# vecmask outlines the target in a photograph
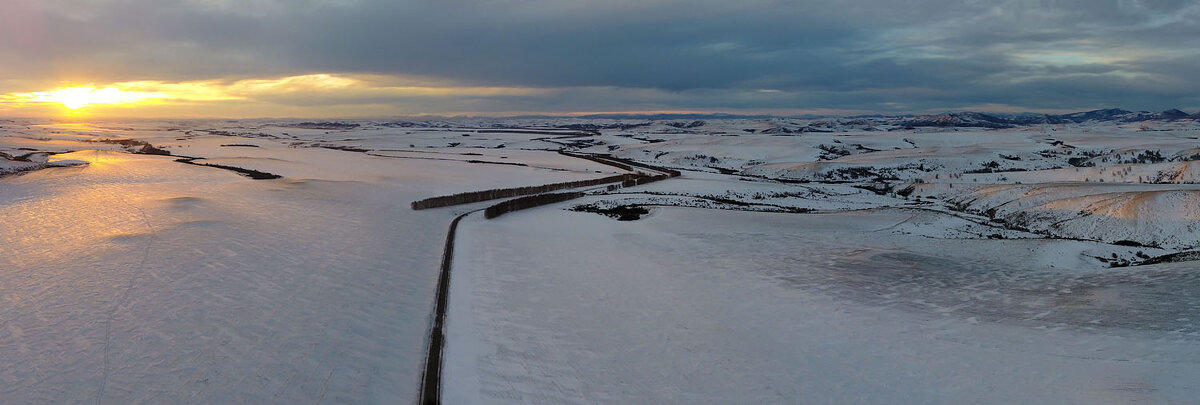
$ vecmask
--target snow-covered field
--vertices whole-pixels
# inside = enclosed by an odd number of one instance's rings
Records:
[[[452,210],[411,211],[409,201],[457,191],[547,183],[597,177],[613,168],[542,152],[565,163],[560,170],[439,160],[386,158],[323,148],[291,148],[278,140],[202,137],[176,142],[172,133],[104,133],[100,136],[138,137],[175,152],[283,175],[284,179],[256,181],[225,170],[176,163],[169,157],[90,149],[49,157],[89,162],[83,166],[48,169],[0,179],[0,364],[0,403],[318,403],[405,403],[415,399],[442,242]],[[122,149],[117,145],[62,142],[64,148]],[[219,147],[220,143],[256,144],[261,147]],[[522,161],[519,150],[506,160]],[[530,162],[552,166],[546,159]]]
[[[586,197],[488,219],[473,213],[459,227],[450,287],[443,400],[457,403],[1191,403],[1200,393],[1200,279],[1192,259],[1200,256],[1199,124],[1190,120],[1135,123],[1100,122],[1008,128],[910,128],[883,120],[728,119],[692,122],[588,119],[450,119],[421,121],[312,122],[249,120],[70,124],[0,120],[0,365],[0,403],[411,403],[417,400],[446,228],[452,218],[490,203],[414,211],[409,202],[454,193],[602,178],[627,171],[556,151],[609,155],[683,171],[681,177],[620,189],[590,188]],[[635,222],[579,211],[648,212]]]
[[[592,214],[549,209],[463,222],[451,296],[448,386],[450,403],[1047,403],[1189,403],[1195,400],[1195,381],[1200,378],[1200,348],[1194,316],[1200,308],[1200,276],[1184,265],[1143,270],[1073,269],[1060,253],[1095,248],[1080,242],[958,240],[934,244],[924,237],[894,233],[889,227],[911,218],[907,212],[893,211],[802,215],[663,208],[639,222],[620,222]]]

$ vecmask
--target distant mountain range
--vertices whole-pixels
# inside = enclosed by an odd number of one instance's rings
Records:
[[[976,112],[953,112],[935,115],[925,115],[906,118],[901,121],[902,125],[917,127],[939,126],[952,127],[975,127],[998,128],[1044,124],[1058,124],[1096,122],[1135,122],[1163,120],[1200,119],[1200,113],[1192,114],[1176,109],[1159,112],[1150,112],[1144,111],[1136,112],[1114,108],[1057,115],[1032,113],[1006,114],[991,114]]]
[[[1096,110],[1064,114],[1020,113],[989,113],[966,111],[927,115],[891,115],[877,114],[848,117],[837,117],[814,115],[792,116],[713,113],[670,113],[648,114],[626,113],[581,115],[569,118],[585,119],[644,120],[651,121],[674,120],[766,119],[777,118],[807,119],[837,118],[844,119],[883,119],[903,126],[922,127],[938,126],[945,127],[971,127],[1000,128],[1044,124],[1060,124],[1094,122],[1135,122],[1161,120],[1178,120],[1187,119],[1200,120],[1200,112],[1191,115],[1178,109],[1174,109],[1158,112],[1141,111],[1137,112],[1116,108]],[[522,116],[509,118],[568,118],[563,116]]]
[[[749,115],[718,113],[667,113],[649,114],[627,113],[607,113],[603,114],[593,114],[576,116],[573,118],[588,119],[610,119],[619,120],[636,119],[651,120],[655,121],[660,120],[705,120],[728,119],[759,119],[780,118],[780,116],[770,115]],[[806,116],[798,118],[817,118],[817,116]],[[550,116],[544,116],[540,118],[547,118]]]

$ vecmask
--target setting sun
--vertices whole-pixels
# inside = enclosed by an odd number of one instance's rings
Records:
[[[116,116],[122,114],[143,117],[249,117],[258,115],[323,116],[329,115],[356,116],[381,116],[395,113],[397,106],[389,100],[406,100],[419,104],[421,100],[446,100],[471,97],[534,97],[552,94],[556,89],[509,86],[481,86],[416,75],[400,76],[392,75],[316,73],[287,76],[251,78],[236,80],[204,80],[179,82],[148,80],[113,82],[89,82],[85,85],[72,85],[35,92],[0,93],[0,112],[17,112],[28,111],[45,116],[78,115]],[[326,104],[314,103],[310,100],[325,100]],[[361,100],[371,100],[371,104],[362,104]]]
[[[89,87],[68,87],[46,92],[30,93],[21,95],[30,101],[52,103],[58,103],[71,110],[76,110],[99,104],[117,105],[122,104],[130,104],[155,99],[168,98],[167,94],[154,92],[129,92],[111,87],[100,89]]]

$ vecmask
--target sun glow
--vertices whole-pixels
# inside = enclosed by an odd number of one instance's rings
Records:
[[[71,110],[77,110],[95,105],[103,104],[109,105],[135,104],[150,100],[168,98],[167,94],[155,92],[131,92],[112,87],[97,89],[93,87],[68,87],[47,92],[27,93],[18,96],[32,102],[57,103]]]
[[[0,93],[0,113],[39,116],[80,115],[158,117],[227,117],[280,116],[378,116],[402,113],[426,113],[419,110],[427,104],[424,100],[453,102],[457,100],[496,97],[531,97],[557,94],[558,89],[472,85],[429,77],[359,74],[314,73],[270,78],[217,79],[177,82],[150,80],[69,85],[51,90],[21,93]]]

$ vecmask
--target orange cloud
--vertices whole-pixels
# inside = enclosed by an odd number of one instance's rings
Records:
[[[297,112],[297,107],[323,107],[382,104],[391,99],[514,96],[533,96],[547,94],[553,90],[532,88],[484,86],[468,86],[442,80],[380,75],[355,75],[319,73],[276,78],[176,82],[154,81],[134,81],[110,83],[99,86],[93,84],[67,87],[38,92],[0,94],[0,112],[27,112],[31,115],[51,115],[47,111],[67,109],[76,114],[86,111],[99,115],[112,115],[137,109],[139,115],[156,115],[152,110],[177,112],[185,108],[204,116],[241,116],[250,105],[259,114],[306,114]],[[375,108],[371,113],[380,114],[387,109]]]

